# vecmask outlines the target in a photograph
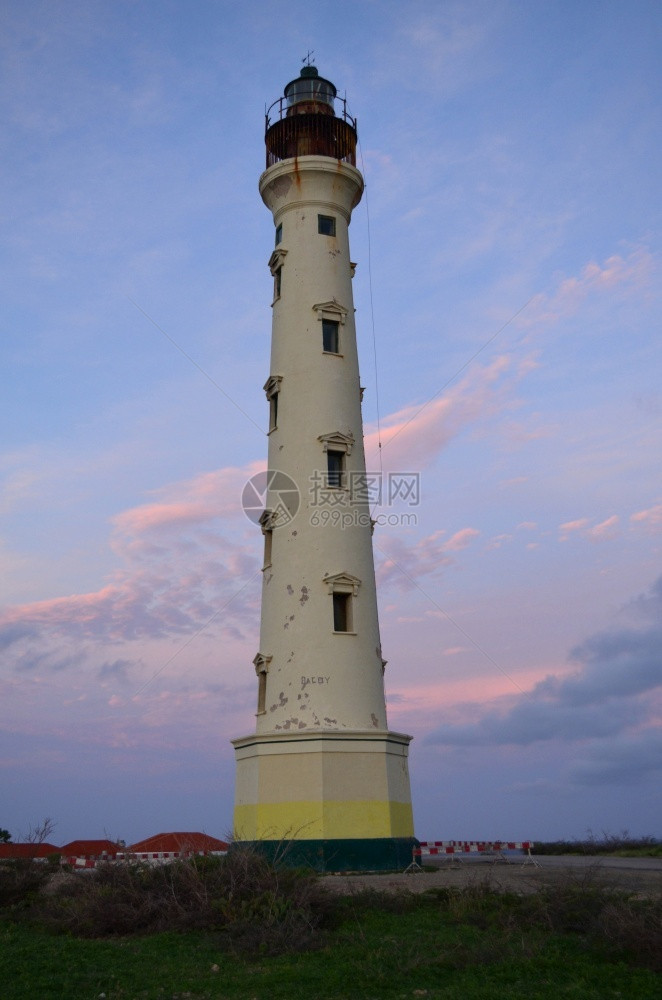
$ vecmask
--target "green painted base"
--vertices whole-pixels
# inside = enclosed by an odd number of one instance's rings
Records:
[[[306,867],[321,872],[375,871],[404,870],[412,861],[412,850],[419,842],[414,838],[376,838],[372,839],[296,840],[282,841],[240,841],[230,846],[230,851],[235,847],[249,847],[259,852],[276,864],[286,867]]]

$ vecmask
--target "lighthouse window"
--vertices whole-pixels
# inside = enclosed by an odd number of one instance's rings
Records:
[[[342,593],[334,592],[332,596],[333,598],[333,623],[335,632],[352,632],[351,599],[352,595],[348,593]]]
[[[274,273],[274,299],[278,299],[281,294],[281,282],[282,268],[279,267]]]
[[[323,351],[327,353],[339,354],[339,322],[331,320],[323,319],[322,322],[323,344]]]
[[[339,451],[327,450],[327,479],[329,487],[341,488],[343,485],[343,475],[345,467],[345,453]]]
[[[280,224],[276,227],[275,234],[275,246],[277,246],[282,242],[282,238],[283,228],[282,224]]]
[[[269,433],[277,428],[278,420],[278,407],[280,387],[282,380],[282,376],[278,375],[271,375],[263,387],[269,404]]]
[[[258,652],[253,661],[258,679],[258,696],[257,715],[265,714],[266,708],[266,696],[267,674],[272,657]]]
[[[336,237],[336,221],[334,217],[327,216],[319,214],[318,217],[318,233],[327,236]]]
[[[272,566],[272,546],[273,534],[272,529],[265,529],[264,534],[264,549],[263,570]]]
[[[258,675],[258,694],[257,715],[265,714],[266,710],[266,673],[261,671]]]
[[[269,430],[271,431],[277,429],[278,413],[278,398],[279,394],[277,390],[269,396],[269,406],[270,410],[269,417]]]

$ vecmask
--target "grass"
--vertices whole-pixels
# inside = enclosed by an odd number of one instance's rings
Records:
[[[224,920],[218,920],[218,909],[210,909],[210,921],[205,928],[103,937],[80,937],[43,923],[42,898],[29,895],[22,904],[7,905],[0,926],[0,989],[3,1000],[279,1000],[386,1000],[419,997],[448,1000],[657,1000],[661,991],[656,971],[662,961],[662,903],[638,903],[595,886],[568,884],[525,897],[494,893],[486,883],[463,890],[437,889],[419,896],[395,896],[367,891],[346,898],[313,896],[306,875],[284,877],[262,868],[250,884],[261,904],[252,909],[235,870],[232,882],[238,903],[237,919],[226,924],[232,896],[225,895]],[[289,939],[270,937],[269,926],[287,919],[283,898],[321,907],[324,916],[311,936],[309,924],[289,923]],[[182,900],[199,899],[202,889],[189,873],[182,876]],[[84,930],[89,933],[90,888],[81,895],[67,891],[64,898],[83,902]],[[198,881],[216,884],[218,871],[203,872]],[[80,875],[74,885],[93,886],[95,881]],[[101,898],[108,898],[108,884],[100,884]],[[228,931],[237,923],[243,931],[238,936]],[[263,906],[265,892],[272,892],[267,910]],[[178,874],[166,884],[177,887]]]

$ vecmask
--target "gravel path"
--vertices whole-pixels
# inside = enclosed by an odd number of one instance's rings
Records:
[[[642,898],[662,896],[662,862],[653,868],[609,866],[608,859],[580,859],[583,863],[560,864],[556,857],[552,865],[547,865],[543,857],[540,867],[524,863],[519,859],[512,863],[496,862],[469,863],[461,862],[446,862],[434,871],[425,871],[412,874],[366,874],[325,876],[324,881],[332,890],[348,894],[368,888],[380,891],[421,893],[429,889],[440,887],[466,888],[475,885],[486,885],[494,891],[528,894],[550,886],[568,884],[580,886],[589,884],[633,893]]]

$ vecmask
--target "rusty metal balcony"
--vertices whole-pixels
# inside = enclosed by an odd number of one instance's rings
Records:
[[[336,99],[343,109],[338,117],[329,106],[310,100],[289,106],[283,97],[270,106],[265,117],[266,168],[282,160],[309,155],[326,156],[356,166],[356,148],[357,140],[356,121],[348,114],[345,99]]]

